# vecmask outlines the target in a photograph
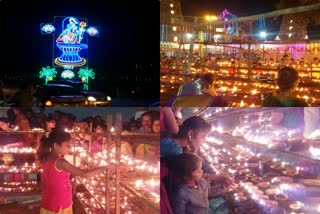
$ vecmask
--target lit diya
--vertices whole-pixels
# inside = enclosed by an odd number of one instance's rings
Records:
[[[283,169],[281,165],[279,164],[271,164],[270,167],[272,169],[280,170]]]
[[[251,168],[258,168],[259,167],[259,163],[248,163],[248,167]]]
[[[270,181],[273,183],[293,183],[293,178],[285,176],[279,176],[274,178]]]
[[[304,206],[305,205],[301,202],[300,201],[296,201],[296,202],[289,204],[290,209],[295,210],[293,211],[297,211],[303,208]]]
[[[260,189],[256,186],[250,186],[250,188],[249,186],[250,190],[256,190]]]
[[[268,207],[265,209],[265,213],[272,214],[286,214],[286,213],[285,209],[278,207]]]
[[[278,202],[274,200],[265,200],[264,203],[264,205],[270,207],[274,207],[278,206]]]
[[[266,192],[266,194],[270,196],[274,195],[278,193],[278,190],[276,189],[267,189]]]
[[[257,177],[256,176],[256,174],[252,173],[249,173],[245,175],[249,178]]]
[[[290,176],[293,176],[297,174],[296,170],[292,169],[286,169],[282,171],[282,174]]]
[[[286,201],[288,199],[288,195],[284,193],[277,193],[279,194],[275,194],[274,197],[276,200],[281,201]]]
[[[236,180],[241,181],[245,181],[249,179],[245,176],[236,176]]]
[[[255,177],[251,178],[251,181],[255,183],[258,183],[262,181],[262,178],[260,177]]]
[[[269,186],[271,184],[268,182],[261,182],[257,184],[258,187],[265,188]]]
[[[312,186],[320,186],[320,179],[305,179],[303,180],[304,184]]]
[[[234,202],[240,203],[248,200],[248,198],[246,196],[242,195],[238,195],[236,196],[235,196],[234,200],[236,201]]]
[[[242,169],[238,171],[240,172],[238,173],[242,174],[246,173],[250,170],[246,169]]]

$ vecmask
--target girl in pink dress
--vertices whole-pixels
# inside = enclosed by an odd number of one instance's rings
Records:
[[[53,130],[48,136],[44,136],[41,140],[41,143],[38,149],[37,156],[42,166],[43,170],[41,181],[42,181],[42,198],[40,206],[40,214],[72,214],[72,188],[70,180],[70,174],[87,178],[89,178],[105,171],[107,167],[101,167],[87,171],[78,168],[70,164],[70,163],[62,157],[71,151],[71,135],[61,130]]]

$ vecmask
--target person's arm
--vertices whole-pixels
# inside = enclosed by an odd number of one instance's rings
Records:
[[[235,188],[237,185],[232,177],[225,175],[206,174],[204,174],[203,177],[206,180],[210,182],[214,182],[217,185],[221,185],[225,188]]]
[[[287,129],[284,127],[280,124],[281,122],[284,118],[284,113],[282,112],[275,112],[275,111],[271,113],[271,128],[275,130],[281,130],[285,131]]]
[[[173,134],[177,134],[179,130],[179,128],[176,121],[175,117],[171,108],[169,107],[165,107],[161,109],[163,111],[164,117],[164,123],[166,128],[169,133]]]
[[[304,137],[307,138],[312,134],[315,130],[320,128],[320,112],[319,108],[304,108],[304,120],[305,124],[304,133]]]
[[[89,170],[88,171],[84,170],[83,170],[72,165],[67,161],[63,158],[59,158],[56,162],[55,164],[57,169],[60,170],[66,171],[75,176],[85,177],[86,178],[90,178],[103,172],[108,168],[105,166]]]
[[[5,147],[21,147],[25,144],[22,142],[16,142],[14,143],[10,143],[5,145]]]
[[[214,86],[209,87],[211,88],[205,89],[204,88],[203,93],[205,93],[211,96],[218,96],[218,95],[214,87]]]
[[[188,197],[184,191],[179,190],[177,195],[176,196],[171,199],[173,199],[172,208],[174,214],[182,214],[186,213],[187,207],[187,203],[189,202]]]

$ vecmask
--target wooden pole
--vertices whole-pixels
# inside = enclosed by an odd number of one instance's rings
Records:
[[[189,49],[187,69],[186,73],[187,75],[191,74],[191,67],[193,56],[194,40],[195,32],[193,32],[191,37],[190,40],[190,44]]]
[[[107,115],[107,135],[105,148],[107,156],[106,161],[107,166],[105,184],[105,203],[106,201],[105,208],[105,214],[109,214],[110,212],[110,182],[109,184],[110,178],[110,171],[111,163],[110,165],[111,155],[110,149],[111,139],[112,119],[112,115]]]
[[[116,116],[116,196],[115,194],[116,200],[116,214],[120,214],[120,167],[121,145],[121,141],[122,123],[122,115],[121,113],[117,113]]]
[[[92,136],[91,134],[89,141],[89,152],[93,151],[91,150],[92,144]],[[90,133],[94,132],[93,131],[93,125],[91,121],[90,123]]]

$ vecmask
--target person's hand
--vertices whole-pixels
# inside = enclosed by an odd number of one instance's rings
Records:
[[[214,183],[222,185],[225,188],[233,188],[237,187],[237,185],[232,177],[224,175],[216,175],[212,174],[214,175],[209,175],[209,177],[208,177],[210,181],[214,182]]]

